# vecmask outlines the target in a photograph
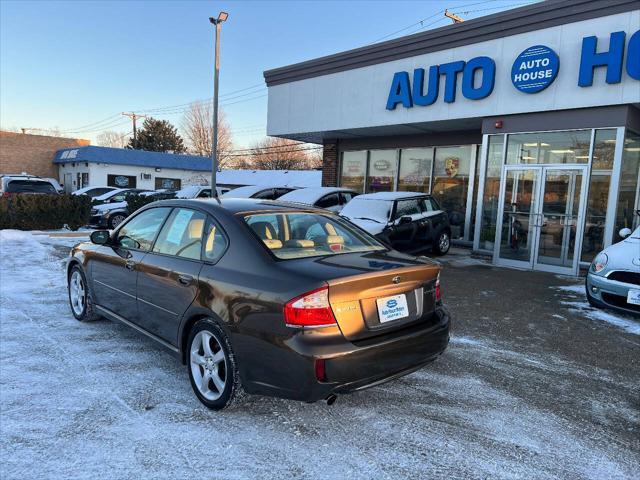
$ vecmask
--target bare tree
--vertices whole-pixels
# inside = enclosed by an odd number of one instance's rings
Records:
[[[251,164],[253,168],[260,169],[289,170],[310,168],[310,165],[316,163],[316,160],[309,154],[314,151],[308,144],[275,137],[267,137],[256,144],[250,152],[248,160]]]
[[[208,102],[203,103],[195,101],[185,113],[182,122],[182,126],[190,151],[198,155],[211,157],[213,131],[212,112],[212,104]],[[217,160],[220,167],[228,166],[230,158],[229,156],[233,148],[233,143],[231,131],[223,111],[219,110],[218,115],[218,139]]]
[[[99,146],[117,148],[125,148],[129,141],[129,134],[121,132],[109,131],[105,131],[96,136],[96,144]]]

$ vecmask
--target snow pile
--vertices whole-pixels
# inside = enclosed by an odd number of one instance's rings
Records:
[[[604,322],[636,335],[640,335],[640,322],[615,311],[595,308],[591,307],[586,299],[585,284],[576,284],[578,285],[560,286],[555,286],[551,287],[571,296],[571,300],[560,302],[568,307],[570,311],[577,313],[589,319]]]

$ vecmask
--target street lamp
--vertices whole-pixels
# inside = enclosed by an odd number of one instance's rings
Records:
[[[228,13],[224,12],[220,12],[217,19],[209,16],[209,20],[211,24],[215,25],[215,47],[214,82],[213,116],[212,160],[211,185],[211,197],[217,197],[216,183],[217,163],[218,126],[218,94],[219,72],[219,61],[220,39],[221,26],[222,22],[226,21],[228,17]]]

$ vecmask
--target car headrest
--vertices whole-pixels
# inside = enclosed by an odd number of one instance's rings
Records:
[[[262,240],[267,247],[272,250],[277,249],[279,249],[283,247],[283,242],[279,240],[275,239],[264,239]]]
[[[310,248],[314,247],[315,244],[313,240],[297,239],[292,239],[294,240],[289,240],[284,243],[285,246],[289,248]]]
[[[326,238],[326,243],[331,245],[332,244],[344,244],[345,242],[344,237],[339,235],[328,235]]]
[[[264,240],[268,239],[269,240],[273,239],[277,236],[272,224],[268,222],[255,222],[250,225],[251,229],[262,239]]]
[[[189,222],[188,229],[188,233],[189,239],[201,239],[203,231],[204,223],[204,219],[194,219]]]

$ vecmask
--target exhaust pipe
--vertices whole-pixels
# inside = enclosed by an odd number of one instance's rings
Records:
[[[334,394],[329,394],[325,399],[327,405],[330,406],[334,404],[337,399],[337,396]]]

